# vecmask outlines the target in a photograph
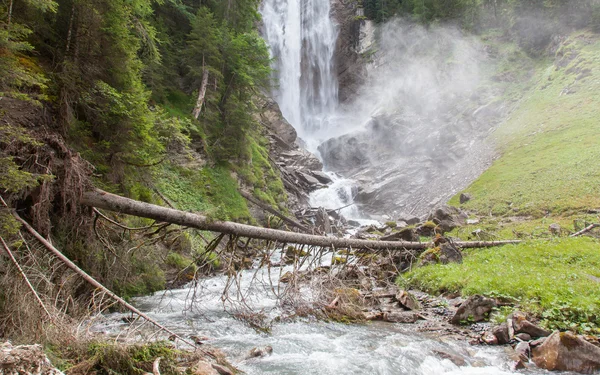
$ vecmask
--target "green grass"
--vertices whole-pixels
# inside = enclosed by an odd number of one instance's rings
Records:
[[[417,268],[399,277],[397,281],[400,286],[421,289],[432,293],[453,292],[460,292],[465,296],[476,294],[508,298],[513,298],[521,304],[520,308],[540,316],[543,324],[549,328],[557,328],[566,329],[576,327],[582,331],[597,330],[600,325],[600,283],[593,278],[600,278],[600,242],[587,238],[572,238],[547,241],[532,241],[516,245],[485,249],[464,250],[466,255],[462,264],[436,265]]]
[[[563,60],[562,54],[573,58],[565,67],[560,67],[553,62],[546,64],[544,69],[539,69],[534,78],[532,89],[524,95],[509,119],[496,130],[495,137],[501,157],[469,187],[465,191],[474,197],[463,207],[481,214],[504,215],[530,215],[538,218],[548,214],[568,214],[592,207],[600,207],[600,150],[600,67],[600,39],[592,34],[580,33],[571,37],[562,48],[556,60]],[[458,195],[451,200],[451,204],[458,204]]]
[[[239,194],[238,183],[226,166],[205,167],[199,170],[195,170],[166,163],[155,182],[157,187],[164,195],[175,203],[177,209],[201,213],[214,218],[222,220],[250,221],[250,214],[245,199]]]

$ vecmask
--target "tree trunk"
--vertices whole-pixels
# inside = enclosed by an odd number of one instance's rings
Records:
[[[10,0],[9,5],[8,12],[7,27],[10,27],[12,18],[13,0]]]
[[[140,217],[144,217],[189,227],[244,237],[289,243],[302,244],[325,247],[342,248],[403,250],[408,249],[426,249],[433,245],[429,243],[412,242],[400,241],[376,241],[320,236],[271,229],[230,222],[217,221],[204,216],[133,200],[96,189],[83,194],[81,204]],[[518,243],[522,241],[480,241],[476,242],[456,242],[455,245],[462,247],[487,247]]]
[[[66,54],[69,52],[71,43],[74,22],[75,8],[76,10],[75,4],[75,0],[72,5],[70,18],[69,23],[69,25],[67,35],[67,39],[65,53]]]
[[[203,73],[201,85],[196,105],[193,111],[193,115],[196,120],[199,117],[204,101],[207,87],[208,83],[209,74],[208,70],[204,65],[204,61],[203,64]]]

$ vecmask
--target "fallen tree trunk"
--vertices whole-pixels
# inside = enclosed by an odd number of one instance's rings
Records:
[[[600,227],[600,224],[594,223],[579,231],[569,236],[572,237],[577,237],[582,235],[590,231],[595,228]]]
[[[231,222],[217,221],[205,216],[159,206],[126,198],[97,189],[83,194],[81,204],[131,215],[148,218],[194,228],[250,238],[277,241],[284,243],[303,244],[323,247],[340,248],[402,250],[410,249],[425,249],[432,247],[432,243],[411,242],[403,241],[376,241],[320,236],[258,227]],[[489,247],[510,244],[521,243],[517,240],[504,241],[454,242],[457,246],[465,248],[482,247]]]
[[[287,223],[305,232],[310,232],[310,229],[306,226],[284,215],[278,211],[267,205],[255,199],[249,194],[243,191],[240,191],[240,194],[246,199],[257,206],[281,219]]]

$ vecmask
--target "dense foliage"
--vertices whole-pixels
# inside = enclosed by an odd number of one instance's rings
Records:
[[[538,27],[546,28],[555,27],[557,23],[570,26],[581,27],[600,23],[600,2],[595,0],[443,0],[362,0],[365,16],[370,19],[380,22],[387,20],[396,15],[410,16],[423,23],[451,21],[459,22],[467,28],[478,29],[498,26],[510,29],[519,29],[527,28],[528,33]]]

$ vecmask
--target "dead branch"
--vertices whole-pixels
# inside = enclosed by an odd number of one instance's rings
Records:
[[[125,230],[134,231],[141,231],[153,228],[154,227],[161,225],[156,223],[148,226],[135,228],[129,227],[126,226],[116,221],[111,219],[105,215],[101,213],[98,209],[94,208],[93,209],[93,210],[96,214],[104,219],[109,222]]]
[[[183,342],[193,347],[197,347],[194,343],[188,340],[183,338],[147,315],[118,296],[111,291],[81,269],[58,250],[43,237],[32,227],[15,212],[13,211],[14,216],[27,230],[31,234],[55,256],[68,267],[75,272],[91,285],[96,288],[101,290],[126,309],[138,315],[155,326],[159,329],[173,335]]]
[[[399,241],[375,241],[321,236],[298,233],[253,226],[231,222],[219,221],[200,215],[150,204],[115,195],[95,188],[95,190],[84,193],[81,202],[84,205],[157,220],[194,228],[244,237],[277,241],[282,242],[311,245],[325,247],[364,249],[383,249],[396,250],[419,249],[423,250],[432,247],[431,243]],[[456,245],[465,248],[471,248],[490,247],[511,244],[522,243],[518,240],[510,240],[506,241],[491,241],[457,242]]]
[[[255,199],[249,194],[245,192],[240,190],[240,194],[246,199],[257,206],[281,219],[287,223],[305,232],[310,232],[309,228],[295,220],[288,217],[271,207]]]
[[[0,235],[0,240],[3,247],[11,260],[22,276],[28,287],[33,294],[37,301],[40,306],[48,316],[51,321],[55,321],[49,312],[41,299],[24,272],[9,248],[4,239]]]
[[[600,224],[596,223],[594,223],[579,231],[569,236],[572,237],[577,237],[582,235],[590,231],[595,228],[600,227]]]

